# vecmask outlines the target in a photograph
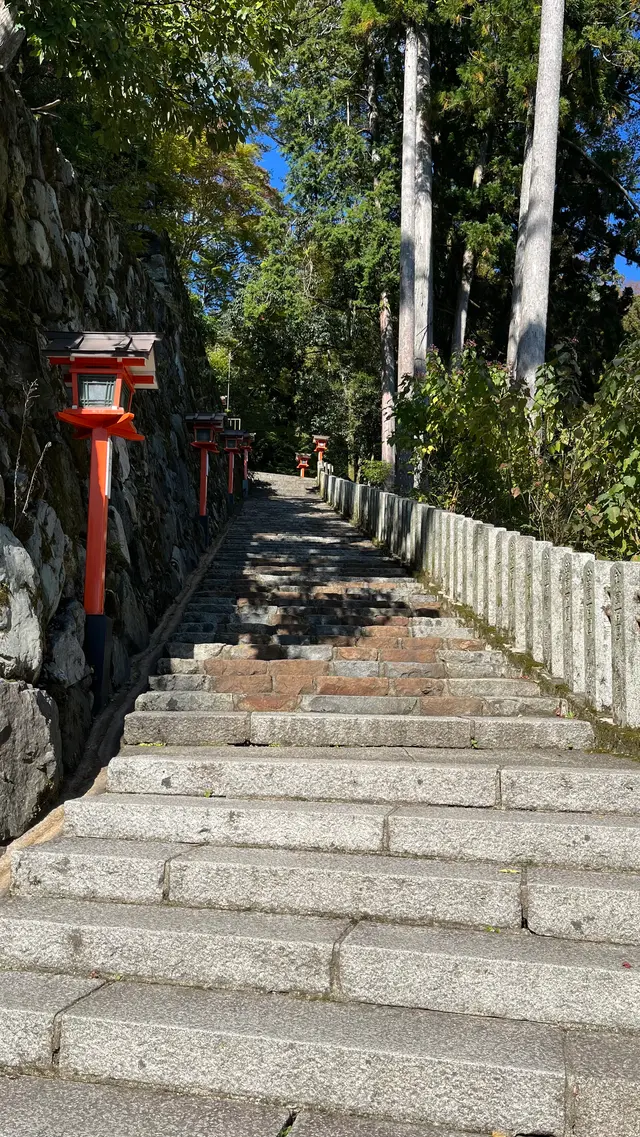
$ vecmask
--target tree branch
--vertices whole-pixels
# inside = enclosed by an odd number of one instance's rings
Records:
[[[574,142],[563,136],[559,136],[560,141],[578,153],[592,166],[597,170],[604,179],[608,181],[619,190],[633,210],[640,216],[640,207],[619,180],[602,168],[593,158]]]

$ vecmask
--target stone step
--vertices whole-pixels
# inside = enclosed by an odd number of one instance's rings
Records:
[[[450,860],[483,861],[511,865],[535,865],[640,872],[640,818],[635,816],[540,812],[511,810],[500,812],[490,810],[418,806],[401,806],[389,816],[389,848],[392,854],[431,857]]]
[[[288,1107],[198,1097],[194,1095],[175,1094],[164,1090],[95,1084],[56,1078],[22,1075],[0,1078],[0,1100],[2,1104],[2,1137],[183,1137],[187,1132],[197,1137],[279,1137],[291,1114]],[[312,1134],[308,1126],[317,1124],[311,1114],[307,1120],[301,1116],[301,1133]],[[329,1124],[340,1124],[339,1118]]]
[[[633,945],[640,946],[640,873],[581,872],[534,868],[527,872],[527,915],[529,929],[538,935],[579,940]]]
[[[528,718],[453,716],[316,714],[282,713],[275,712],[270,714],[252,713],[250,728],[250,741],[256,745],[313,746],[398,746],[443,747],[489,749],[517,748],[528,749],[544,748],[585,749],[593,745],[593,730],[589,723],[578,720],[559,719],[553,716],[545,718]],[[169,738],[170,724],[165,721],[150,727],[155,734],[146,741],[154,740],[179,743],[184,740],[178,737]],[[154,736],[161,730],[165,734],[161,740]],[[200,733],[201,741],[206,741],[204,728]],[[127,736],[127,741],[139,741]]]
[[[495,866],[471,865],[375,856],[243,847],[190,847],[160,843],[60,837],[52,842],[16,853],[12,866],[12,895],[22,898],[63,897],[71,899],[157,904],[167,900],[185,906],[287,913],[293,915],[317,915],[355,919],[367,917],[413,923],[477,927],[520,928],[522,921],[520,872],[504,872]]]
[[[286,710],[287,696],[248,696],[246,703],[254,708],[251,712],[161,711],[138,710],[126,716],[124,738],[125,744],[208,745],[242,744],[297,746],[391,746],[499,749],[511,747],[577,749],[590,747],[594,741],[591,724],[578,720],[565,720],[551,716],[544,718],[520,718],[461,715],[457,716],[304,713]],[[269,710],[259,711],[255,709],[258,699],[269,701]],[[155,698],[162,697],[160,693],[149,693]]]
[[[403,750],[302,749],[298,752],[258,747],[229,748],[216,750],[203,749],[202,755],[162,747],[157,752],[153,748],[139,747],[123,751],[111,761],[108,771],[108,789],[115,793],[140,793],[242,798],[284,798],[314,800],[375,801],[386,803],[415,802],[493,807],[497,805],[496,794],[498,768],[496,762],[465,761],[455,752],[446,753],[449,760],[439,761],[437,750],[420,760],[411,760]],[[473,751],[464,751],[474,758]]]
[[[349,921],[310,916],[211,910],[207,908],[106,903],[68,899],[17,899],[0,902],[0,967],[52,971],[115,979],[144,979],[216,988],[252,988],[270,991],[295,991],[311,995],[328,995],[332,988],[332,963],[339,941],[350,926]]]
[[[100,985],[99,981],[66,976],[35,974],[20,971],[0,970],[0,1069],[49,1071],[52,1064],[52,1054],[57,1044],[56,1020],[60,1012],[87,996]],[[3,1123],[4,1113],[0,1110],[0,1127]]]
[[[196,753],[176,747],[125,746],[109,765],[108,788],[114,792],[251,797],[282,797],[316,799],[373,800],[395,803],[410,801],[428,804],[495,806],[503,809],[640,814],[640,772],[631,761],[564,751],[486,751],[391,747],[383,748],[241,747],[200,747]]]
[[[300,711],[325,714],[372,715],[441,715],[538,716],[555,715],[560,704],[558,698],[537,696],[526,698],[501,697],[497,698],[485,696],[466,697],[434,693],[421,696],[395,697],[391,695],[370,696],[313,694],[300,696],[298,707]]]
[[[629,947],[561,942],[536,936],[525,930],[497,935],[490,931],[454,931],[431,928],[417,928],[362,922],[344,938],[339,949],[339,990],[343,998],[386,1005],[418,1007],[455,1013],[570,1025],[597,1026],[634,1031],[640,1030],[640,951]]]
[[[429,1125],[393,1122],[363,1118],[345,1114],[330,1114],[308,1110],[301,1110],[297,1116],[290,1133],[290,1137],[481,1137],[476,1133],[454,1133],[448,1126],[445,1134],[441,1129],[436,1130]]]
[[[327,649],[320,646],[308,650],[320,652],[317,658],[329,663],[326,674],[350,677],[427,678],[450,678],[454,680],[474,680],[479,683],[488,683],[494,680],[514,681],[527,684],[527,692],[530,692],[529,681],[520,677],[516,669],[507,665],[501,657],[498,661],[487,658],[497,653],[471,652],[450,652],[436,649],[430,653],[433,658],[431,662],[399,661],[380,661],[376,649],[349,649],[357,654],[355,658],[339,658],[344,649]],[[218,660],[220,670],[214,671],[205,667],[206,658],[163,657],[158,661],[157,670],[159,675],[201,674],[206,670],[208,674],[223,674],[234,661],[222,653],[224,649],[220,646],[220,653],[207,658]],[[464,656],[464,660],[445,658],[452,654]],[[287,649],[287,658],[292,658],[291,649]],[[476,663],[477,655],[482,658]]]
[[[230,799],[107,793],[95,797],[70,800],[65,804],[65,834],[69,836],[140,841],[170,841],[193,844],[251,845],[349,852],[383,852],[385,848],[384,823],[392,808],[387,805],[308,801]]]
[[[195,1091],[364,1113],[402,1121],[428,1121],[437,1127],[561,1135],[564,1124],[565,1071],[561,1032],[555,1027],[404,1009],[348,1005],[276,995],[210,991],[152,984],[112,983],[62,1015],[59,1068],[64,1077],[164,1086],[183,1091]]]
[[[120,900],[135,903],[160,904],[168,890],[166,871],[171,859],[189,847],[175,843],[97,840],[68,837],[60,837],[48,842],[17,851],[11,859],[11,891],[13,896],[60,897],[81,900]]]

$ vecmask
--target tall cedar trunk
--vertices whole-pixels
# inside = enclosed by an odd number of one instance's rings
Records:
[[[451,355],[461,352],[464,346],[471,289],[475,264],[475,256],[473,250],[467,245],[463,253],[462,265],[451,346]],[[488,141],[486,137],[482,143],[478,160],[473,172],[472,185],[473,189],[478,190],[482,183],[484,177],[487,158]]]
[[[25,29],[16,29],[15,20],[9,5],[0,0],[0,72],[7,71],[20,48],[25,36]]]
[[[537,369],[544,363],[545,355],[555,181],[559,104],[563,46],[564,0],[543,0],[535,109],[530,190],[527,217],[523,272],[519,341],[517,352],[517,374],[528,389],[529,406],[535,397]]]
[[[531,166],[533,131],[533,106],[531,104],[527,118],[521,185],[518,230],[515,258],[510,322],[507,351],[507,365],[511,374],[515,374],[521,317],[522,281],[531,177]]]
[[[396,360],[393,325],[390,306],[387,292],[383,288],[380,298],[379,320],[381,356],[381,459],[395,468],[395,448],[390,441],[395,429],[394,402],[396,380],[395,375]],[[368,96],[369,128],[372,164],[374,168],[374,191],[377,190],[379,179],[377,172],[380,158],[377,148],[379,137],[379,121],[378,84],[374,59],[369,59]],[[380,203],[376,195],[376,206],[380,210]]]
[[[398,391],[406,389],[414,375],[415,283],[415,177],[418,37],[415,28],[408,27],[405,41],[401,200],[400,269],[400,295],[398,341]]]
[[[432,292],[433,288],[432,273],[433,258],[432,251],[433,216],[432,207],[433,179],[431,117],[430,37],[427,29],[418,32],[416,152],[415,198],[415,325],[414,367],[416,375],[424,375],[426,371],[426,354],[432,343]]]
[[[395,448],[389,440],[395,429],[394,403],[395,387],[395,349],[391,310],[387,293],[383,291],[381,295],[379,320],[380,324],[382,367],[382,384],[381,425],[382,447],[381,456],[383,461],[395,466]]]

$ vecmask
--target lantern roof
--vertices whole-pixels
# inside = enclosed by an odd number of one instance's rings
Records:
[[[78,362],[88,368],[97,367],[101,369],[112,362],[124,365],[128,378],[134,387],[157,389],[155,354],[154,347],[161,337],[155,333],[146,333],[48,331],[45,352],[52,364],[61,366],[65,371],[78,370]]]
[[[185,415],[185,421],[195,427],[208,427],[219,430],[223,430],[225,417],[223,412],[217,413],[196,412],[196,413]]]

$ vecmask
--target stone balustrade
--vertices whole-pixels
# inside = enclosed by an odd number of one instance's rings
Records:
[[[320,493],[327,502],[415,570],[424,572],[445,598],[472,609],[479,619],[499,632],[514,650],[528,655],[597,711],[610,714],[617,726],[640,727],[640,562],[598,562],[593,555],[543,541],[334,476],[330,465],[324,464],[319,473]]]

